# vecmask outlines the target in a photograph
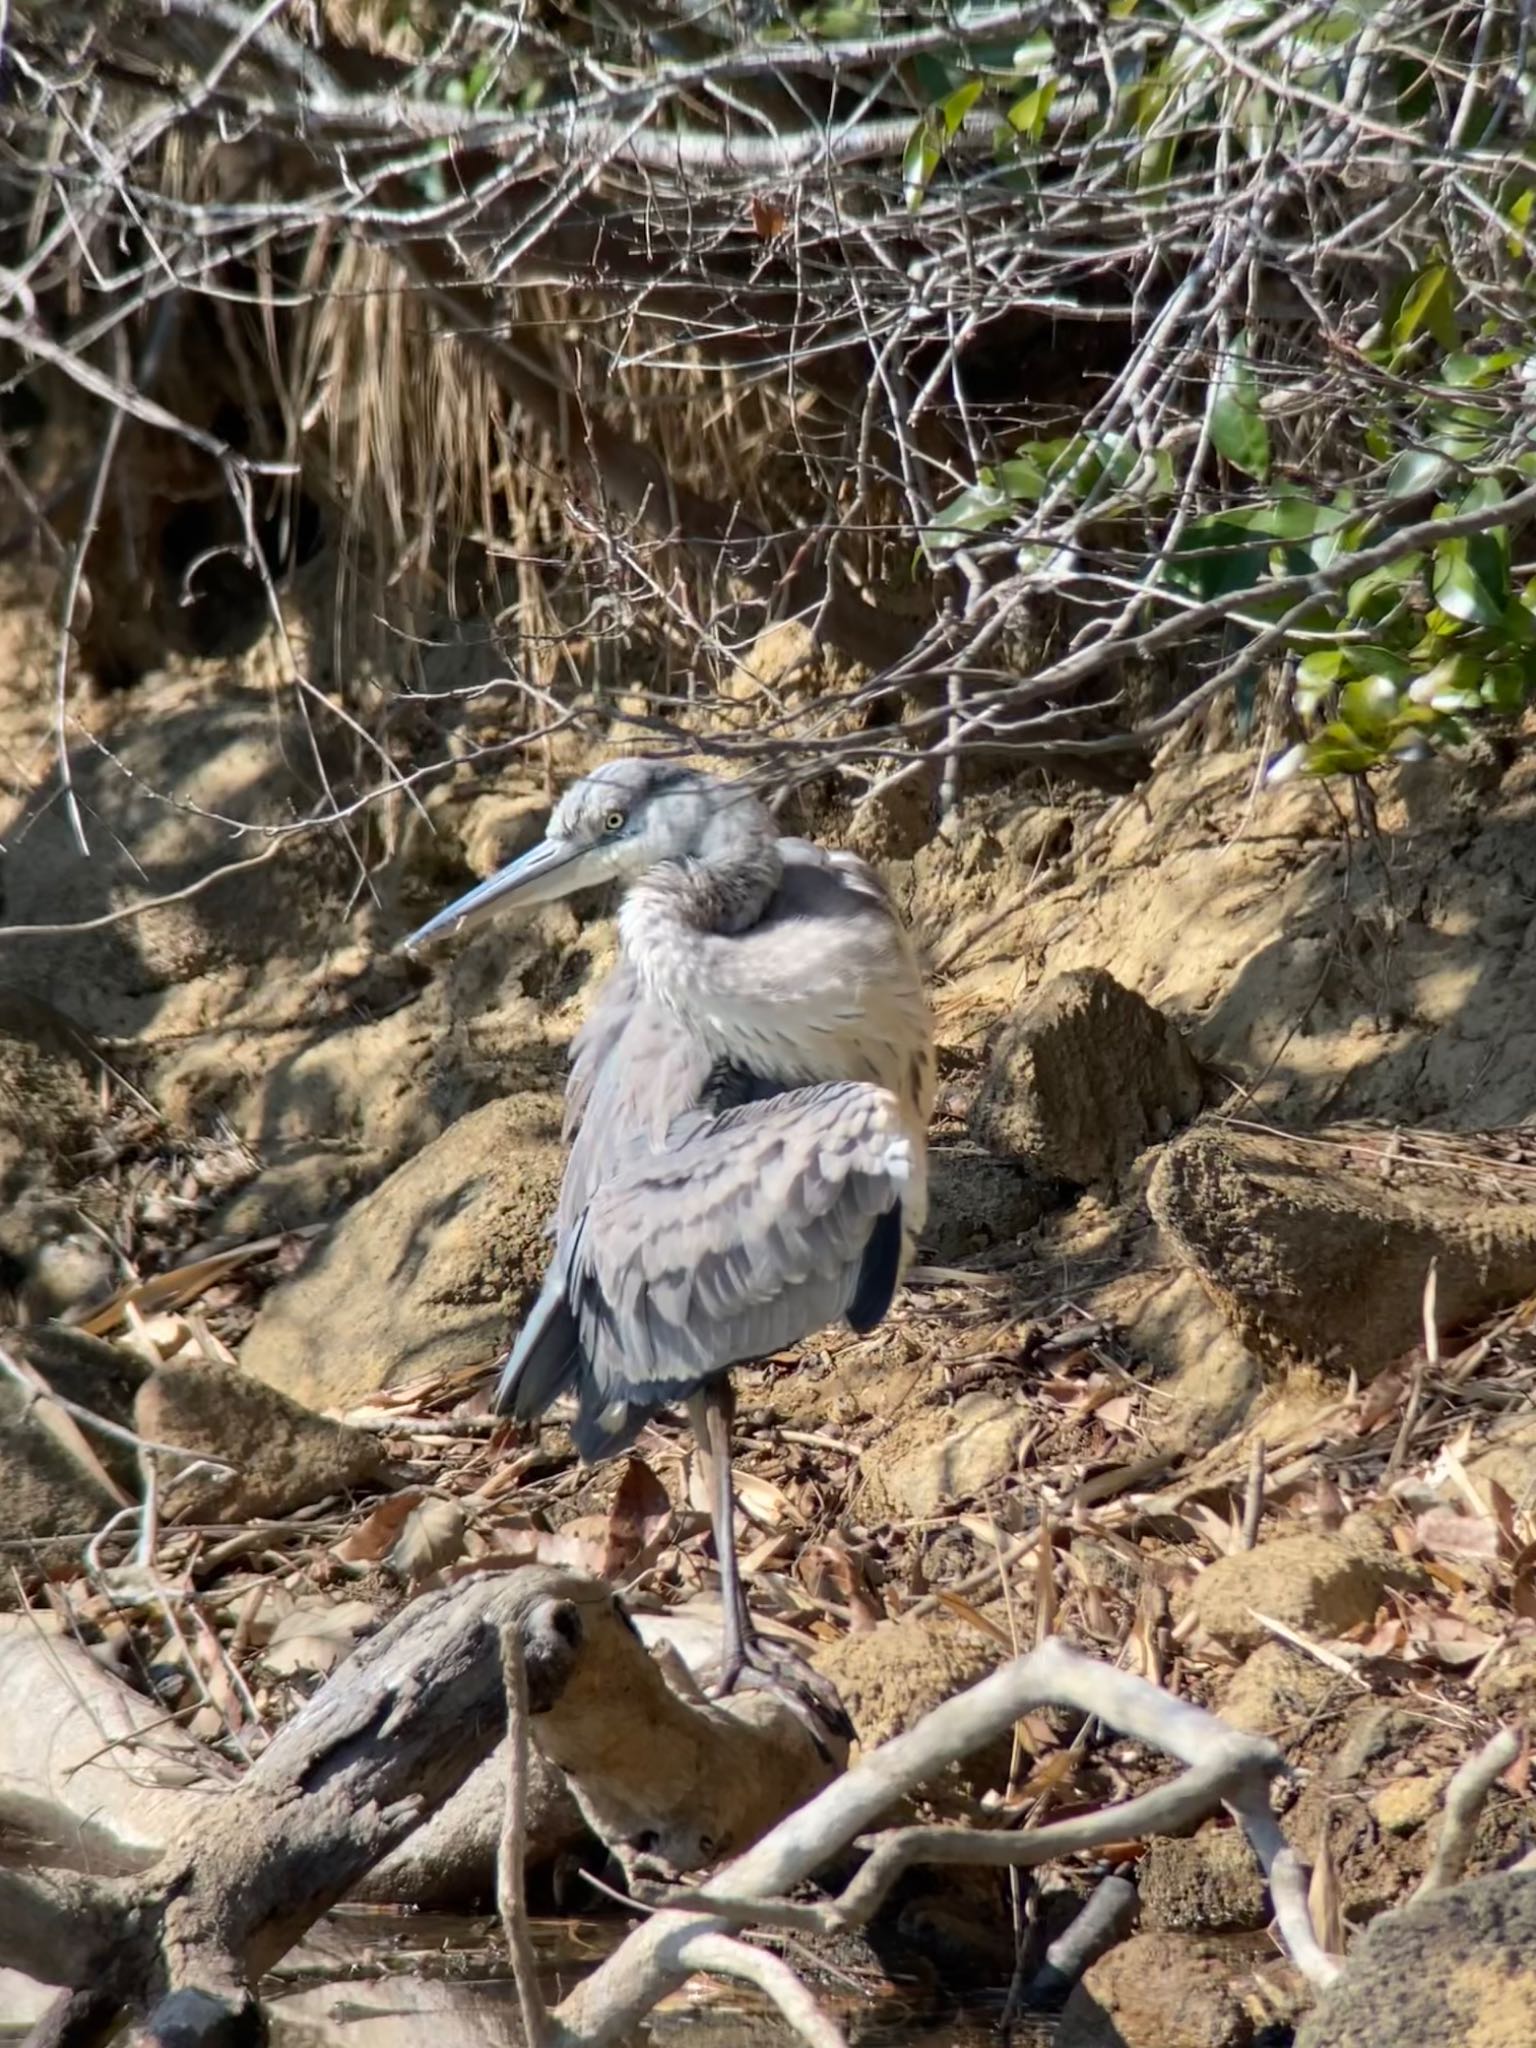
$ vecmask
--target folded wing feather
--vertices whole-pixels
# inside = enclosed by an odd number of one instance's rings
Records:
[[[637,1145],[594,1193],[568,1236],[508,1364],[501,1391],[518,1415],[531,1418],[574,1383],[581,1401],[575,1440],[585,1455],[606,1455],[631,1438],[649,1410],[686,1396],[726,1367],[783,1349],[870,1302],[869,1259],[891,1241],[879,1222],[899,1210],[912,1159],[895,1097],[866,1083],[836,1083],[796,1090],[712,1116],[698,1111],[676,1119],[658,1152]]]

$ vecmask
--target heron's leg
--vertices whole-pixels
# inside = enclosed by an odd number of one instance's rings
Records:
[[[756,1640],[739,1570],[735,1544],[731,1449],[731,1426],[734,1410],[733,1392],[728,1377],[723,1373],[706,1384],[687,1404],[708,1485],[724,1609],[721,1664],[717,1695],[727,1695],[734,1687],[755,1645]]]

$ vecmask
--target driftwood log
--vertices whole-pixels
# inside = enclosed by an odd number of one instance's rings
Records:
[[[260,1975],[462,1786],[503,1737],[502,1638],[516,1638],[538,1739],[579,1775],[578,1797],[619,1833],[612,1839],[680,1872],[748,1841],[831,1778],[837,1763],[800,1712],[774,1695],[718,1706],[673,1692],[608,1587],[584,1576],[534,1567],[472,1579],[412,1604],[360,1649],[292,1719],[239,1782],[179,1788],[164,1849],[117,1826],[83,1826],[69,1849],[37,1849],[100,1872],[0,1869],[0,1964],[67,1988],[31,2038],[30,2048],[90,2048],[130,2018],[144,2047],[244,2041],[260,2028],[252,1988]],[[30,1805],[6,1771],[0,1731],[0,1816],[13,1828],[44,1811],[35,1782]],[[121,1730],[142,1745],[155,1741],[153,1708]],[[170,1742],[179,1770],[189,1764],[182,1742]]]

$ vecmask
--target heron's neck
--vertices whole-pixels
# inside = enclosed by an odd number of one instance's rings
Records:
[[[655,998],[697,1021],[716,979],[712,949],[760,922],[781,881],[783,865],[777,837],[767,832],[739,841],[726,852],[709,850],[694,860],[661,862],[630,887],[620,914],[621,945],[642,984]]]
[[[624,929],[641,920],[653,930],[668,923],[686,934],[734,934],[749,929],[762,918],[782,878],[783,864],[777,838],[766,834],[732,847],[728,853],[708,853],[693,859],[661,862],[633,883],[624,906]]]

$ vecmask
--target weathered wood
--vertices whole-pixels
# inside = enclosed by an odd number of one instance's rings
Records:
[[[460,1788],[500,1741],[505,1723],[500,1634],[512,1629],[521,1643],[536,1738],[616,1849],[644,1853],[665,1868],[692,1869],[727,1845],[741,1846],[832,1777],[837,1767],[797,1709],[768,1693],[719,1706],[674,1693],[609,1587],[581,1574],[532,1567],[478,1577],[413,1603],[361,1648],[284,1727],[242,1780],[178,1805],[178,1825],[154,1867],[130,1876],[33,1875],[17,1882],[14,1915],[0,1892],[0,1962],[73,1988],[34,2031],[27,2048],[98,2048],[126,2014],[137,2023],[136,2048],[239,2048],[260,2024],[250,1987],[295,1941]]]

